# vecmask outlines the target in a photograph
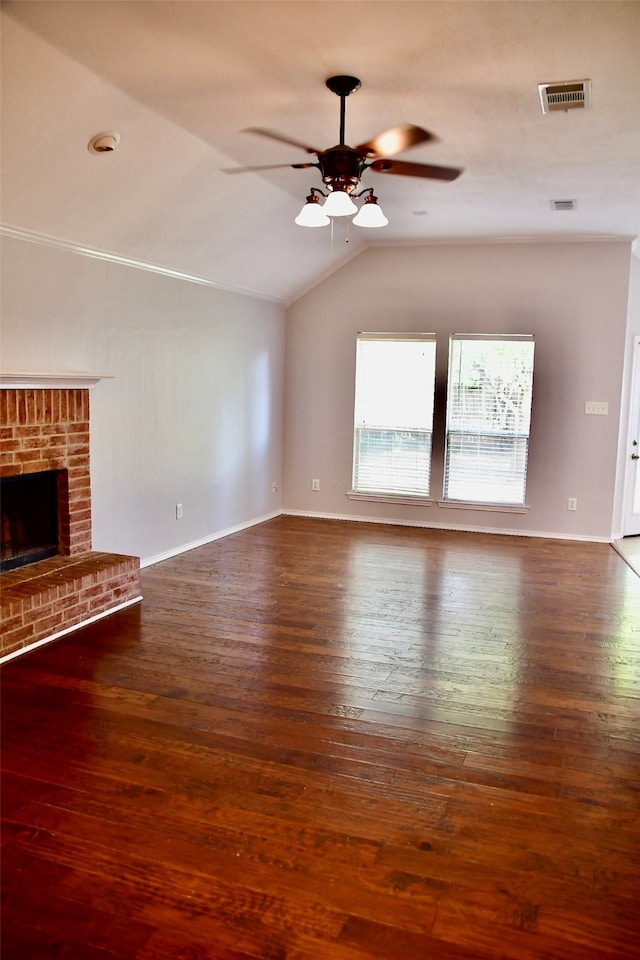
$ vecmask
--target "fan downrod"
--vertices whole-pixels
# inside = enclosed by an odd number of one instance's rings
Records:
[[[340,97],[345,97],[357,91],[361,86],[361,81],[356,77],[344,75],[339,75],[328,78],[325,85],[333,92]]]

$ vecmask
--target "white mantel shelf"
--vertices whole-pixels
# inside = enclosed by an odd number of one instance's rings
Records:
[[[113,379],[113,375],[81,373],[50,373],[0,372],[0,389],[78,389],[91,388],[102,379]]]

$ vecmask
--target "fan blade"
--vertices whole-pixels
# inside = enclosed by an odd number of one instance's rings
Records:
[[[310,154],[318,154],[320,151],[315,148],[277,132],[262,128],[246,128],[241,132],[246,132],[258,135],[290,145],[301,149]]]
[[[453,181],[462,173],[462,169],[433,165],[416,163],[387,159],[379,159],[372,162],[368,167],[378,173],[387,173],[404,176],[409,176],[448,181]]]
[[[426,141],[435,141],[437,138],[427,130],[411,124],[404,124],[389,129],[379,134],[370,141],[357,147],[356,152],[362,155],[370,157],[381,157],[392,156]]]
[[[288,168],[301,169],[313,167],[319,167],[319,164],[313,163],[295,163],[293,164],[284,164],[262,165],[243,167],[225,168],[221,168],[221,172],[232,174],[261,171],[261,170],[278,169]]]

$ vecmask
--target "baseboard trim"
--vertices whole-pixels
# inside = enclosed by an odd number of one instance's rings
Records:
[[[107,617],[126,608],[142,601],[143,597],[140,595],[75,624],[49,636],[41,639],[27,646],[18,649],[0,658],[0,665],[35,649]]]
[[[391,519],[376,517],[368,517],[282,509],[282,515],[355,522],[372,523],[380,525],[392,525],[463,532],[526,537],[612,544],[611,538],[607,537],[565,534],[556,532],[498,528],[487,526],[470,526],[459,524],[449,524]]]
[[[246,529],[275,518],[281,514],[282,510],[277,510],[268,514],[233,526],[168,550],[148,558],[141,559],[140,565],[141,569],[174,557]]]

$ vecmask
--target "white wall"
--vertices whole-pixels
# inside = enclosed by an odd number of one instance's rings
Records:
[[[499,244],[370,249],[295,303],[288,312],[285,379],[283,307],[271,303],[17,239],[2,239],[2,369],[57,372],[82,371],[112,374],[92,390],[92,472],[95,548],[154,558],[278,511],[281,497],[270,492],[283,467],[283,507],[292,511],[447,526],[607,538],[611,535],[625,345],[632,331],[627,311],[630,255],[628,243]],[[355,333],[362,330],[434,330],[439,338],[439,378],[446,372],[446,342],[451,332],[534,332],[537,346],[527,515],[390,505],[350,500]],[[609,417],[586,417],[583,412],[585,399],[609,401]],[[567,496],[578,498],[578,512],[566,511]],[[175,503],[183,503],[184,520],[175,521]],[[311,477],[321,479],[320,493],[311,493]],[[283,377],[286,403],[283,460]]]
[[[272,481],[280,482],[282,455],[282,394],[284,347],[284,308],[277,304],[154,273],[83,256],[57,248],[5,237],[2,243],[2,365],[3,371],[66,372],[79,371],[112,375],[114,379],[101,381],[91,392],[91,461],[94,549],[139,555],[143,562],[278,511],[281,499],[271,491]],[[175,503],[183,503],[183,520],[175,520]]]
[[[296,302],[288,311],[286,336],[284,506],[289,511],[433,525],[607,539],[612,533],[622,381],[626,337],[630,244],[618,242],[481,244],[370,249]],[[352,501],[346,495],[351,483],[355,340],[360,331],[435,331],[438,337],[438,374],[441,391],[445,387],[448,337],[454,332],[533,333],[537,339],[526,515]],[[608,417],[584,415],[585,400],[608,401]],[[441,464],[434,463],[434,496],[441,490]],[[567,497],[577,497],[578,512],[567,511]],[[321,479],[320,493],[311,492],[311,478]]]

